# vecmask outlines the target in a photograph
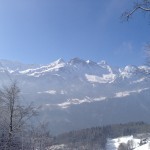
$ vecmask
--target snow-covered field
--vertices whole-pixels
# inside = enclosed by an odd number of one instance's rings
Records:
[[[127,149],[130,148],[129,150],[150,150],[150,141],[149,137],[144,136],[142,137],[135,137],[131,135],[132,136],[126,136],[120,137],[113,139],[108,139],[107,142],[106,146],[106,150],[122,150],[125,148],[119,149],[119,145],[123,143],[123,145],[125,145]],[[67,145],[63,144],[59,144],[61,145],[54,145],[48,148],[47,150],[72,150],[72,148]],[[78,148],[81,150],[82,148],[76,147],[75,150],[78,150]],[[92,150],[96,150],[98,149],[94,149]],[[89,150],[88,148],[87,150]]]
[[[47,150],[61,150],[66,149],[66,146],[63,144],[59,145],[54,145],[48,148]]]
[[[122,143],[127,144],[125,145],[129,145],[129,142],[132,147],[132,149],[137,150],[150,150],[150,142],[148,138],[145,143],[144,145],[144,143],[140,145],[140,143],[141,139],[135,138],[132,136],[123,136],[125,137],[120,137],[113,139],[108,139],[106,147],[106,150],[118,150],[119,145]]]
[[[135,150],[150,150],[150,143],[146,143],[148,144],[145,144],[141,146],[136,148]]]

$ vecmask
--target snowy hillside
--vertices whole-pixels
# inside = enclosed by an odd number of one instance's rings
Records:
[[[137,150],[150,150],[150,141],[148,141],[144,144],[143,145],[139,145],[141,139],[136,139],[132,136],[127,136],[125,137],[119,137],[115,139],[109,139],[106,146],[106,150],[122,150],[118,148],[120,147],[118,146],[122,143],[125,144],[132,149]],[[66,146],[68,145],[62,144],[60,145],[54,145],[48,148],[48,150],[69,150],[71,149]],[[128,143],[133,142],[133,145],[131,145]]]
[[[106,146],[106,150],[119,150],[119,146],[120,148],[122,143],[123,146],[124,144],[124,147],[127,147],[131,149],[138,150],[150,150],[150,142],[149,138],[139,139],[141,138],[136,138],[132,136],[126,136],[124,137],[120,137],[113,139],[108,139]],[[120,149],[121,150],[121,147]]]
[[[41,111],[43,116],[51,122],[51,128],[57,132],[61,132],[69,130],[76,129],[98,125],[102,124],[117,123],[129,121],[140,121],[141,119],[144,121],[150,121],[149,117],[150,113],[149,106],[150,108],[150,103],[149,99],[150,93],[150,80],[147,75],[150,71],[150,67],[146,66],[135,66],[129,65],[121,68],[117,67],[113,67],[105,62],[106,61],[95,62],[88,60],[83,60],[78,58],[74,58],[67,62],[66,63],[63,59],[59,59],[53,62],[46,65],[22,64],[22,63],[7,61],[9,60],[0,60],[0,80],[1,86],[10,82],[10,78],[17,80],[22,92],[23,102],[27,103],[33,101],[37,105],[41,105]],[[76,122],[80,122],[77,126]]]

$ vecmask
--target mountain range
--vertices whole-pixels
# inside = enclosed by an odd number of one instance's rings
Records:
[[[54,133],[61,133],[66,131],[73,130],[95,126],[117,123],[121,123],[133,121],[141,121],[150,122],[150,78],[149,80],[150,67],[145,65],[137,66],[130,65],[123,67],[114,67],[108,64],[104,61],[96,62],[88,60],[83,60],[79,58],[74,58],[66,62],[62,59],[59,59],[47,65],[27,64],[5,60],[0,60],[0,81],[1,85],[8,84],[13,79],[17,81],[21,90],[21,95],[23,103],[34,102],[37,106],[41,106],[39,109],[41,119],[49,121],[51,130]]]

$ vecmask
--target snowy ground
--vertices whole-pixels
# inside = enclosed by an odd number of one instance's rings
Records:
[[[146,143],[148,144],[145,144],[141,146],[136,148],[135,150],[150,150],[150,143]]]
[[[62,144],[60,145],[54,145],[48,148],[47,150],[65,150],[66,146],[67,145]]]
[[[133,141],[134,145],[133,143],[133,149],[136,150],[150,150],[150,142],[148,139],[147,143],[140,146],[139,143],[140,143],[140,139],[137,139],[132,136],[126,136],[124,137],[120,137],[113,139],[108,139],[106,147],[106,150],[118,150],[118,148],[121,143],[125,143],[126,145],[129,141]]]
[[[144,138],[136,137],[136,138],[132,136],[123,136],[125,137],[120,137],[113,139],[108,139],[107,142],[106,146],[106,150],[118,150],[119,145],[122,143],[127,144],[125,145],[129,145],[129,143],[131,144],[130,147],[132,144],[132,149],[135,150],[150,150],[150,140],[149,136],[145,137],[144,135]],[[61,145],[54,145],[48,148],[47,150],[70,150],[68,146],[64,144],[59,144]],[[146,139],[146,143],[144,140],[145,144],[143,143],[144,144],[140,144],[141,140],[143,142],[144,139]]]

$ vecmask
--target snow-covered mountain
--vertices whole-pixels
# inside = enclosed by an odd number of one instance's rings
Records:
[[[42,105],[41,109],[43,118],[48,119],[51,123],[51,128],[57,132],[62,132],[68,130],[89,127],[97,125],[113,123],[117,123],[129,121],[150,121],[150,99],[149,101],[150,93],[150,80],[148,75],[150,72],[150,67],[146,66],[134,66],[130,65],[123,68],[113,67],[106,63],[105,61],[95,62],[88,60],[83,60],[78,58],[74,58],[67,62],[62,59],[60,59],[47,65],[29,65],[16,62],[12,62],[7,60],[0,60],[0,79],[1,85],[9,83],[10,79],[14,79],[18,81],[20,87],[24,98],[24,102],[34,101],[34,103],[38,105]]]

